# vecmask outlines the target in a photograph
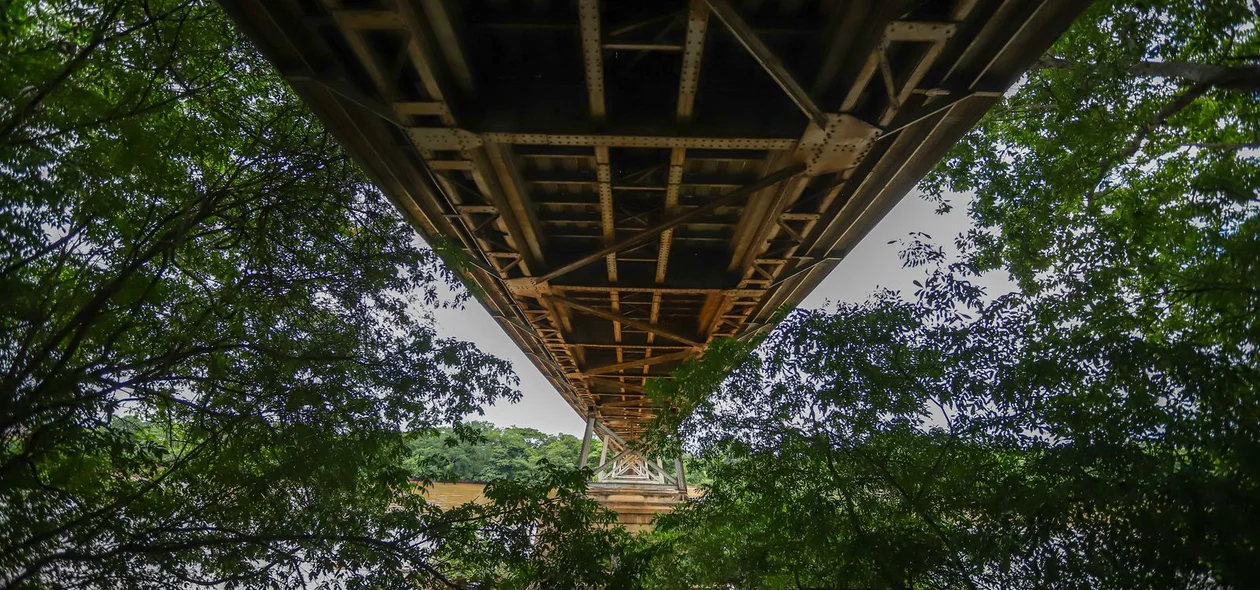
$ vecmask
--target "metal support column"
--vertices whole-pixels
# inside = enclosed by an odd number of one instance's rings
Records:
[[[596,415],[594,409],[588,410],[587,421],[580,453],[578,467],[583,468],[586,466],[590,449],[591,440],[596,420]]]
[[[679,491],[686,494],[688,490],[685,475],[684,465],[681,457],[676,457],[675,460],[676,482]]]

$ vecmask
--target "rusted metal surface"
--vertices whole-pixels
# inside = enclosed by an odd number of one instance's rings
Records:
[[[477,285],[481,302],[576,411],[626,440],[635,439],[654,412],[641,393],[645,379],[666,374],[713,339],[765,330],[776,309],[803,299],[1085,8],[1087,0],[821,0],[777,3],[752,0],[534,0],[526,3],[503,0],[221,0],[228,11],[423,236],[449,238],[477,263],[463,278]]]

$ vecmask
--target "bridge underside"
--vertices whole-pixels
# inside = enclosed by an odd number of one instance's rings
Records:
[[[224,6],[428,242],[462,252],[462,273],[486,308],[574,409],[624,441],[635,440],[653,413],[641,385],[701,351],[714,337],[741,336],[763,329],[778,308],[800,302],[1089,4],[1083,0],[803,0],[775,2],[756,0],[476,0],[223,0]]]

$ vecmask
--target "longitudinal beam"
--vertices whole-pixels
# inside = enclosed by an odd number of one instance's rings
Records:
[[[792,149],[798,144],[799,138],[735,136],[727,137],[704,136],[633,134],[559,134],[491,131],[479,134],[485,140],[524,145],[571,146],[595,146],[645,148],[671,148],[741,150],[779,150]],[[457,143],[451,143],[457,146],[436,149],[458,149]]]
[[[681,123],[687,123],[692,119],[699,80],[706,34],[710,11],[705,0],[690,0],[688,9],[677,104],[677,120]],[[673,215],[678,204],[687,151],[685,147],[674,147],[671,151],[665,201],[666,215]],[[674,229],[666,229],[660,237],[655,281],[660,284],[665,282],[673,240]]]
[[[580,29],[591,119],[602,121],[606,116],[600,15],[599,0],[580,0],[579,8]]]
[[[687,24],[684,42],[677,109],[677,120],[684,122],[690,121],[693,113],[697,91],[710,10],[705,0],[690,0],[687,17]]]

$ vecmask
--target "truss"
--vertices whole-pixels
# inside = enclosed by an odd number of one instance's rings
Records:
[[[227,9],[423,236],[451,241],[474,261],[463,277],[477,287],[480,301],[578,413],[593,413],[616,435],[632,441],[654,414],[641,385],[702,351],[711,339],[763,330],[776,308],[800,302],[1088,4],[1085,0],[821,1],[650,0],[622,2],[591,0],[478,1],[418,0],[222,0]],[[664,477],[651,463],[625,458],[608,468],[619,477]]]
[[[685,474],[681,458],[675,458],[667,470],[661,456],[652,457],[650,451],[641,444],[629,443],[605,425],[599,423],[595,412],[587,415],[586,429],[580,453],[578,467],[585,467],[588,463],[592,437],[598,428],[603,442],[598,464],[593,468],[594,482],[600,484],[667,487],[677,490],[679,499],[687,497],[688,491]]]

